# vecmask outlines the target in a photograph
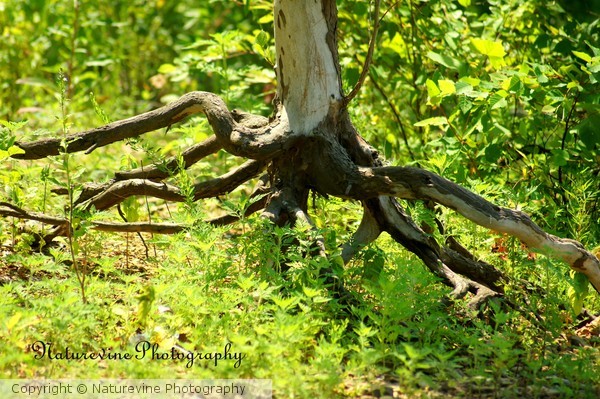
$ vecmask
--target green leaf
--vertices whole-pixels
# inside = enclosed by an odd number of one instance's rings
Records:
[[[504,65],[504,61],[503,59],[506,54],[501,41],[493,41],[485,39],[475,38],[471,42],[476,50],[483,55],[488,56],[490,62],[494,68],[498,68]]]
[[[441,91],[438,87],[435,82],[430,79],[427,79],[426,84],[429,99],[427,104],[430,105],[436,105],[440,103],[441,101]]]
[[[551,105],[547,104],[548,105],[544,105],[541,111],[543,113],[547,115],[553,115],[557,108]]]
[[[175,65],[171,64],[163,64],[159,67],[158,71],[159,73],[166,74],[172,73],[178,69]]]
[[[579,138],[583,143],[589,150],[594,150],[596,146],[600,145],[600,129],[596,128],[600,125],[600,115],[596,114],[591,116],[586,119],[580,124],[578,128]]]
[[[537,65],[534,69],[534,72],[536,76],[539,83],[547,83],[549,80],[545,73],[541,70],[543,69],[538,66]]]
[[[440,93],[442,97],[456,93],[456,90],[454,82],[450,80],[439,80],[438,83],[441,93]]]
[[[585,53],[577,51],[573,51],[573,54],[585,61],[589,63],[590,61],[591,63],[592,58],[591,56]]]
[[[397,139],[395,135],[391,133],[388,133],[386,136],[386,142],[391,143],[389,144],[395,145],[397,143]]]
[[[506,91],[513,93],[516,93],[521,91],[523,87],[522,83],[519,77],[515,75],[514,75],[509,79],[508,79],[503,83],[502,88]]]
[[[111,59],[105,59],[103,60],[93,60],[85,62],[86,67],[104,67],[115,63],[115,60]]]
[[[465,82],[461,81],[460,81],[455,84],[456,95],[457,94],[464,94],[468,92],[473,90],[473,86]]]
[[[137,296],[138,304],[138,309],[137,313],[139,321],[144,325],[146,324],[146,320],[148,317],[152,308],[152,305],[155,299],[155,292],[154,287],[149,284],[142,289],[142,293]]]
[[[583,305],[584,301],[588,295],[589,291],[589,280],[584,274],[572,271],[570,274],[572,278],[571,286],[567,289],[567,294],[574,312],[576,315],[580,314],[583,309]]]
[[[447,125],[448,123],[447,119],[444,117],[432,117],[418,122],[413,125],[419,127],[428,126],[438,126]]]
[[[6,329],[10,332],[17,324],[21,318],[22,317],[22,313],[20,312],[16,312],[5,324]]]
[[[428,95],[431,98],[435,97],[440,95],[441,93],[440,89],[437,87],[436,83],[429,79],[427,79],[426,84]]]
[[[484,55],[491,57],[497,57],[501,58],[505,56],[505,52],[501,42],[499,41],[493,41],[485,39],[473,38],[471,42],[477,51]]]
[[[261,24],[271,24],[273,21],[273,14],[271,13],[267,13],[258,20],[258,23]]]
[[[265,48],[269,43],[269,35],[264,31],[260,31],[256,37],[256,42],[260,47]]]
[[[595,73],[600,72],[600,56],[597,56],[593,58],[587,66],[590,73]]]
[[[551,162],[553,166],[557,167],[561,167],[567,165],[567,161],[569,160],[570,156],[568,151],[558,148],[556,149],[552,149],[551,152]]]
[[[25,152],[22,148],[15,146],[11,146],[8,150],[9,157],[10,156],[18,154],[24,154]]]
[[[594,54],[594,56],[600,56],[600,48],[594,46],[587,40],[585,40],[585,42],[592,50]]]
[[[498,160],[502,155],[502,148],[497,144],[494,143],[487,146],[484,151],[485,157],[488,162],[493,163],[497,162]]]
[[[460,82],[468,84],[474,87],[478,87],[481,82],[481,80],[476,78],[470,77],[464,77],[459,80],[459,82]]]
[[[503,90],[499,90],[490,97],[488,101],[490,106],[491,106],[491,109],[495,109],[502,108],[507,106],[507,102],[505,98],[508,94],[507,92]]]
[[[507,106],[507,101],[503,98],[500,97],[495,94],[489,99],[489,104],[491,105],[491,109],[495,109],[502,108]]]
[[[427,57],[437,63],[446,67],[450,69],[457,70],[463,68],[463,63],[456,59],[446,55],[442,55],[431,51],[427,52]]]
[[[471,4],[471,0],[458,0],[459,4],[464,7],[465,7],[465,8],[470,6]]]
[[[386,47],[392,50],[396,53],[400,55],[404,55],[406,51],[406,44],[400,34],[396,32],[394,36],[391,40],[389,40],[384,43],[384,47]]]
[[[44,88],[48,90],[55,90],[55,86],[53,82],[47,79],[36,77],[25,77],[17,80],[16,83],[19,84]]]
[[[381,251],[373,249],[368,249],[365,253],[364,257],[363,268],[363,278],[369,281],[373,282],[378,280],[383,270],[385,262],[385,258]]]
[[[466,113],[472,109],[473,105],[472,101],[469,100],[468,97],[464,96],[459,96],[458,101],[458,105],[461,111],[466,114]]]

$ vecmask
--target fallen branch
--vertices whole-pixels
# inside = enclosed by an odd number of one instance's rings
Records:
[[[169,223],[159,223],[137,222],[122,223],[100,222],[94,221],[92,229],[105,232],[136,233],[172,234],[178,233],[190,228],[191,226],[183,224]]]
[[[287,116],[281,116],[270,125],[259,127],[249,127],[236,121],[221,98],[213,93],[196,91],[184,95],[177,100],[160,108],[124,120],[113,122],[104,126],[67,136],[64,140],[56,138],[44,139],[28,143],[16,142],[15,145],[22,149],[24,153],[12,154],[13,159],[37,159],[57,155],[63,152],[71,153],[83,151],[90,153],[96,149],[119,141],[172,125],[191,115],[204,112],[220,144],[231,154],[253,159],[268,159],[292,145],[295,138],[306,135],[290,131]],[[256,126],[256,124],[247,122],[251,126]]]
[[[177,158],[171,158],[159,165],[153,165],[146,167],[142,167],[127,171],[119,171],[115,173],[116,180],[141,179],[158,180],[166,178],[180,172],[179,166]],[[182,166],[186,169],[199,161],[209,155],[215,153],[221,149],[222,145],[217,141],[216,136],[212,136],[201,143],[195,145],[184,151],[181,155],[184,163]]]
[[[67,219],[50,216],[44,214],[33,212],[29,212],[24,210],[16,205],[4,202],[0,202],[0,207],[4,207],[9,209],[0,209],[0,215],[36,221],[47,224],[55,226],[59,226],[68,225],[69,223]]]

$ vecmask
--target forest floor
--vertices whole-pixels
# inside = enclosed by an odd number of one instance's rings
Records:
[[[437,382],[433,385],[429,384],[427,379],[407,386],[394,371],[368,377],[358,375],[346,374],[338,391],[342,397],[362,399],[384,399],[399,398],[403,399],[424,398],[479,398],[484,399],[518,397],[533,397],[543,399],[556,399],[565,397],[565,386],[577,391],[577,387],[571,386],[575,383],[558,375],[552,375],[549,365],[545,367],[545,376],[538,380],[533,379],[529,376],[519,377],[518,364],[511,371],[498,378],[493,378],[491,370],[489,377],[475,376],[467,370],[456,369],[454,374],[446,379],[435,376],[435,370],[430,377]],[[143,279],[151,279],[160,271],[160,259],[165,257],[169,249],[162,246],[151,243],[152,237],[146,234],[144,242],[135,234],[129,234],[127,238],[115,235],[111,240],[103,243],[104,256],[117,259],[113,267],[127,274],[136,276]],[[575,323],[571,333],[564,333],[552,343],[550,350],[556,357],[572,357],[580,351],[600,348],[600,315],[592,315],[584,310]],[[3,246],[0,261],[0,286],[54,278],[51,272],[40,270],[31,275],[31,268],[11,260],[12,249]],[[109,278],[93,263],[88,266],[90,275],[100,279]],[[275,398],[282,398],[275,390]],[[600,387],[595,391],[600,395]],[[229,232],[236,235],[239,231]],[[585,392],[594,392],[593,388]]]

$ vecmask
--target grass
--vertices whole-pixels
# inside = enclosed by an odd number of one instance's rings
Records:
[[[384,237],[343,270],[343,278],[356,300],[350,308],[339,302],[318,274],[323,261],[303,257],[302,251],[291,250],[284,255],[291,266],[284,274],[277,271],[281,259],[280,246],[293,237],[306,244],[310,242],[310,232],[271,228],[256,218],[248,219],[244,228],[237,226],[232,230],[213,228],[202,224],[180,235],[145,237],[151,255],[148,259],[139,239],[132,237],[128,249],[123,236],[89,232],[87,261],[92,267],[86,282],[87,303],[82,302],[79,283],[73,271],[60,259],[21,251],[5,255],[1,269],[0,371],[9,378],[103,377],[108,378],[263,378],[272,379],[276,398],[296,398],[377,397],[382,394],[397,397],[558,397],[592,398],[598,393],[599,337],[578,344],[568,338],[578,320],[572,319],[565,294],[555,290],[523,300],[525,294],[515,286],[506,295],[524,306],[530,314],[495,307],[478,317],[465,309],[462,302],[444,306],[443,297],[449,292],[417,260]],[[31,345],[37,341],[51,343],[53,350],[94,353],[110,348],[113,353],[135,353],[137,341],[156,342],[163,353],[178,345],[192,352],[220,353],[229,342],[233,353],[242,355],[241,361],[196,361],[192,366],[182,359],[87,360],[77,361],[37,359]],[[337,201],[329,206],[318,200],[316,218],[328,223],[356,206]],[[336,226],[336,230],[323,230],[330,247],[345,237],[347,226]],[[557,284],[558,266],[545,259],[536,263],[548,270],[549,286]],[[373,265],[373,259],[385,262],[378,274],[366,272],[365,265]],[[590,304],[598,311],[598,301],[594,298]],[[521,256],[516,250],[508,255],[512,258]],[[182,205],[179,217],[188,210]]]

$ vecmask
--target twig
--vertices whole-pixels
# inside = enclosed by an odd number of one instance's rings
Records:
[[[376,90],[378,91],[389,106],[396,121],[400,128],[405,145],[409,153],[410,158],[413,162],[417,161],[410,147],[404,125],[401,119],[400,114],[394,103],[390,99],[381,86],[379,85],[375,79],[371,79],[372,82]]]
[[[0,216],[10,216],[22,219],[32,220],[51,225],[58,226],[69,225],[69,220],[62,218],[54,217],[43,214],[32,212],[28,212],[17,206],[6,202],[0,202],[0,206],[8,208],[10,209],[0,209]]]
[[[373,17],[374,22],[373,31],[371,37],[368,50],[363,67],[361,74],[356,84],[352,90],[348,95],[344,97],[343,101],[344,107],[357,95],[365,81],[369,71],[372,60],[373,55],[377,36],[380,24],[379,16],[380,8],[380,0],[375,0],[374,19]]]

